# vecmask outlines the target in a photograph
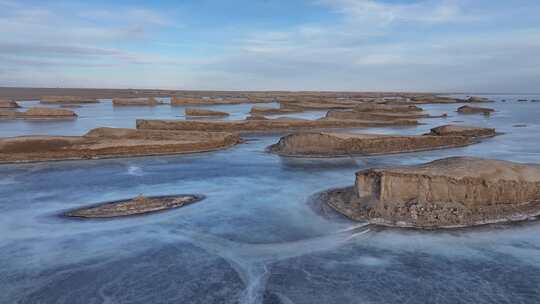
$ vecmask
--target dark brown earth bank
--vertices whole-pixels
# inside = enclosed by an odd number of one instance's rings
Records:
[[[141,196],[131,199],[104,203],[67,212],[62,215],[68,217],[93,219],[91,218],[109,218],[122,217],[147,214],[164,211],[177,208],[183,207],[202,200],[205,196],[197,195],[177,195],[173,196],[169,196],[147,197]]]
[[[353,220],[364,221],[379,225],[398,227],[409,227],[429,229],[466,227],[494,223],[520,221],[540,216],[540,164],[523,164],[504,161],[465,157],[452,157],[420,165],[390,168],[377,168],[360,171],[356,175],[356,183],[354,187],[332,190],[321,196],[329,206]]]

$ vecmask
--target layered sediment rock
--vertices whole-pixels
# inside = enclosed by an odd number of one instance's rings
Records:
[[[64,216],[90,219],[95,218],[111,218],[147,214],[183,207],[199,201],[203,199],[203,196],[191,195],[178,195],[176,196],[171,196],[149,197],[139,196],[132,199],[105,203],[86,208],[82,208],[64,213]]]
[[[325,199],[331,207],[352,219],[359,220],[367,220],[374,224],[404,227],[433,228],[447,228],[480,225],[490,223],[522,220],[540,214],[540,165],[521,164],[505,161],[463,157],[453,157],[415,166],[363,170],[357,173],[355,187],[328,192]]]
[[[148,97],[150,98],[113,98],[112,102],[114,106],[156,106],[162,104],[162,103],[152,97]]]
[[[188,116],[200,116],[204,117],[211,116],[218,116],[222,117],[225,116],[229,116],[229,113],[225,112],[209,110],[205,109],[193,108],[186,108],[185,111],[185,115]]]
[[[497,135],[495,128],[484,128],[471,126],[449,125],[442,126],[431,129],[431,132],[426,135],[445,136],[460,136],[481,138],[482,137],[491,137]]]
[[[52,104],[76,104],[95,103],[99,103],[99,101],[95,98],[84,97],[76,96],[43,96],[40,100],[41,103]]]
[[[0,109],[13,109],[18,108],[20,107],[17,102],[16,102],[12,100],[8,100],[0,99]]]
[[[25,112],[21,112],[5,111],[0,112],[0,119],[41,119],[45,120],[66,119],[75,119],[78,115],[74,112],[66,109],[46,108],[34,107],[29,109]]]
[[[147,120],[141,119],[137,120],[137,129],[158,130],[181,130],[216,131],[239,132],[268,132],[286,130],[313,129],[340,128],[353,128],[362,127],[408,125],[415,125],[419,122],[415,120],[379,121],[347,120],[321,119],[317,120],[292,119],[287,118],[276,118],[278,119],[242,120],[218,121],[202,120],[194,121],[172,120]]]
[[[239,136],[230,133],[220,132],[185,132],[142,130],[107,128],[97,128],[82,136],[25,136],[0,139],[0,159],[1,163],[78,159],[91,159],[172,154],[192,153],[217,150],[229,147],[240,142]]]
[[[413,136],[386,135],[370,134],[342,133],[326,133],[322,132],[314,133],[302,133],[292,134],[281,138],[278,143],[273,145],[268,148],[270,152],[286,156],[311,157],[332,157],[350,155],[373,155],[414,152],[447,148],[459,147],[473,144],[478,142],[476,134],[487,134],[490,129],[476,128],[467,128],[468,132],[458,133],[441,133],[433,132],[427,135]]]
[[[474,107],[466,105],[465,106],[459,107],[457,110],[458,113],[463,114],[474,114],[481,113],[479,114],[489,115],[495,111],[494,109],[481,107]]]

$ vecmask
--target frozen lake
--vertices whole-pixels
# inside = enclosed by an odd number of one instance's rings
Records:
[[[259,303],[272,304],[307,303],[540,303],[540,222],[534,222],[438,232],[385,229],[348,221],[338,216],[322,216],[310,202],[310,197],[326,189],[351,185],[356,171],[368,167],[421,163],[444,157],[465,155],[540,163],[540,103],[518,102],[523,96],[489,96],[498,102],[484,105],[498,110],[491,116],[455,114],[458,105],[427,105],[422,107],[433,114],[449,113],[448,119],[423,119],[424,125],[412,127],[354,130],[360,132],[414,134],[424,133],[432,127],[457,121],[461,124],[495,127],[502,135],[469,147],[400,155],[327,159],[303,159],[283,158],[264,152],[265,147],[276,142],[280,135],[252,136],[243,144],[224,151],[191,155],[91,161],[78,161],[0,166],[0,303]],[[38,122],[16,121],[0,122],[0,137],[39,134],[78,135],[98,126],[133,127],[135,118],[160,118],[183,119],[183,107],[160,106],[153,108],[114,108],[106,102],[74,109],[80,116],[78,120],[62,122]],[[196,204],[163,213],[113,220],[72,220],[59,217],[61,211],[100,202],[129,198],[141,194],[148,195],[205,194],[206,199]],[[243,119],[252,105],[203,107],[231,112],[231,119]],[[323,117],[322,111],[285,116],[311,118]],[[22,102],[26,108],[36,102]],[[540,96],[526,96],[527,99],[540,99]]]

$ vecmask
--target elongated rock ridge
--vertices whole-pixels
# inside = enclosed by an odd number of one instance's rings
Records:
[[[49,104],[78,104],[95,103],[99,103],[99,101],[95,98],[84,97],[78,96],[44,96],[40,98],[40,103]]]
[[[92,219],[121,217],[148,214],[183,207],[202,200],[205,197],[198,195],[178,195],[174,196],[169,196],[149,197],[139,196],[132,199],[110,202],[109,202],[75,210],[64,213],[64,216],[70,217]]]
[[[0,111],[0,119],[38,119],[40,120],[73,119],[77,118],[77,114],[71,110],[52,108],[37,107],[33,107],[24,112],[12,111]]]
[[[152,97],[148,97],[150,98],[113,98],[112,102],[114,106],[156,106],[162,104],[162,103]]]
[[[523,164],[505,161],[466,157],[452,157],[420,165],[389,168],[373,168],[357,172],[355,187],[328,191],[324,196],[324,200],[333,208],[351,219],[389,226],[425,228],[431,229],[472,226],[493,223],[525,220],[540,214],[540,164]]]
[[[291,134],[281,138],[278,143],[273,145],[268,148],[270,152],[285,156],[312,157],[330,157],[354,155],[362,155],[366,156],[384,154],[404,153],[458,147],[465,146],[478,143],[478,137],[484,137],[489,133],[493,136],[496,132],[492,129],[466,127],[468,132],[457,133],[437,133],[438,128],[434,128],[434,132],[424,135],[410,136],[371,134],[345,133],[335,133],[315,132]],[[460,127],[454,126],[455,128],[460,129]]]
[[[482,107],[476,107],[465,105],[466,106],[459,107],[457,110],[458,113],[463,114],[474,114],[481,113],[479,114],[489,115],[495,111],[494,109]]]
[[[375,121],[361,120],[344,120],[326,119],[312,120],[281,118],[274,119],[261,119],[239,120],[222,121],[200,120],[193,121],[175,120],[152,120],[138,119],[136,124],[138,129],[155,130],[169,130],[212,131],[241,132],[267,132],[287,130],[316,129],[339,128],[354,128],[380,126],[394,126],[398,125],[403,126],[419,124],[416,120]]]
[[[209,110],[205,109],[193,108],[186,108],[185,111],[185,115],[188,116],[203,116],[201,117],[210,116],[229,116],[229,113],[225,112]]]
[[[58,160],[91,159],[175,154],[192,153],[218,150],[232,146],[240,142],[239,136],[230,133],[220,132],[188,132],[141,130],[112,128],[97,128],[82,136],[24,136],[0,139],[0,163],[29,162]]]

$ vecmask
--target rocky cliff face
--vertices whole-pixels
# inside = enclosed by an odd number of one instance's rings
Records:
[[[515,163],[504,161],[464,157],[454,157],[416,166],[365,170],[356,173],[356,183],[351,197],[349,190],[347,201],[343,200],[345,196],[341,194],[332,195],[328,203],[337,210],[354,219],[363,219],[378,224],[397,226],[428,228],[467,226],[506,221],[522,220],[540,213],[540,166]]]

